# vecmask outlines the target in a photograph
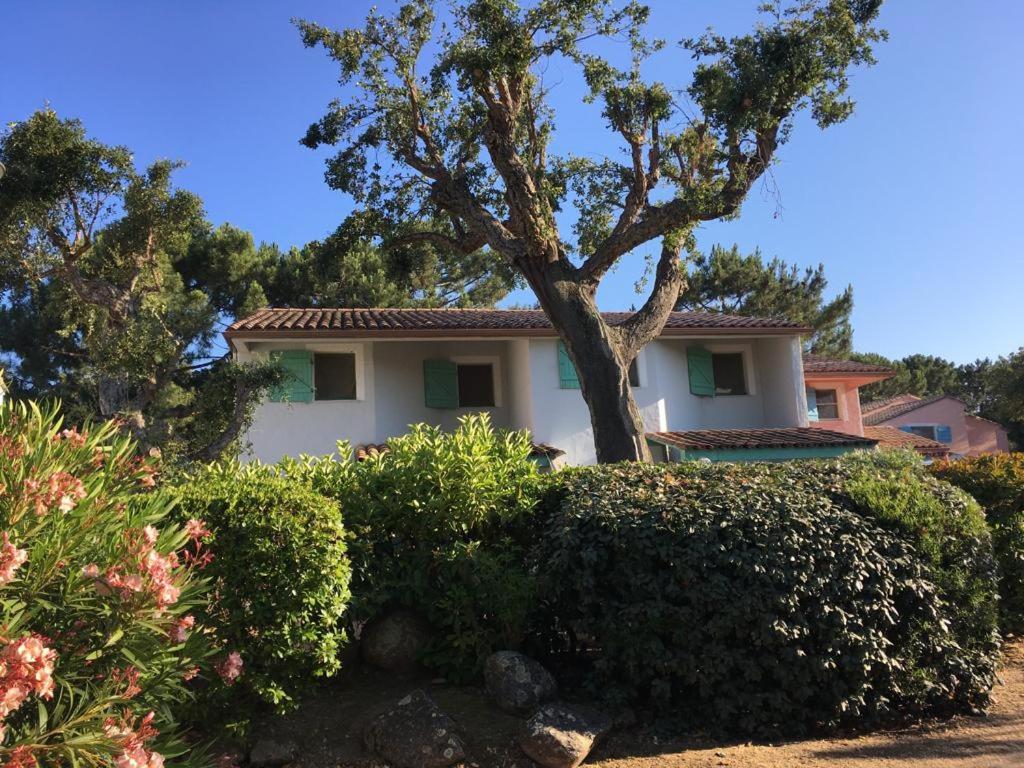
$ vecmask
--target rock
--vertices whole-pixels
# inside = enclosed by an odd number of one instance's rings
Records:
[[[443,768],[462,761],[465,757],[465,747],[461,738],[454,730],[454,723],[423,690],[416,690],[398,701],[395,706],[370,722],[364,733],[364,743],[368,751],[385,760],[396,768]]]
[[[362,629],[360,646],[363,659],[369,664],[378,668],[389,671],[404,672],[415,669],[419,657],[430,635],[429,628],[425,621],[416,613],[407,609],[395,609],[373,619]]]
[[[259,739],[252,748],[249,755],[249,764],[255,768],[275,768],[286,765],[294,761],[298,757],[299,749],[296,743],[289,740],[279,741],[271,739]]]
[[[494,653],[486,660],[484,670],[485,684],[488,692],[494,703],[501,709],[509,713],[523,715],[532,713],[539,705],[553,698],[557,692],[557,684],[552,675],[536,661],[520,653],[512,651],[499,651]]]
[[[530,758],[546,768],[576,768],[586,759],[596,741],[610,729],[612,724],[610,718],[590,708],[558,703],[543,705],[529,720],[519,738],[519,746]]]

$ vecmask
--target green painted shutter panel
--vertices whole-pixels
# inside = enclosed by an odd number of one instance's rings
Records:
[[[817,422],[819,418],[816,400],[816,393],[814,389],[808,388],[806,390],[808,413],[809,422]]]
[[[557,346],[559,385],[561,389],[580,389],[580,385],[576,369],[570,356],[563,342],[559,339]]]
[[[285,380],[281,385],[271,388],[270,399],[276,402],[309,402],[313,400],[313,376],[312,353],[305,350],[283,350],[270,353],[271,362],[275,362],[285,370]]]
[[[943,443],[950,444],[952,443],[952,436],[951,427],[947,425],[938,425],[935,429],[936,440]]]
[[[715,396],[715,388],[712,355],[710,351],[698,346],[688,346],[687,351],[688,376],[691,394],[702,396]]]
[[[432,408],[457,408],[459,404],[458,375],[457,364],[451,361],[442,359],[428,359],[423,361],[425,406]]]

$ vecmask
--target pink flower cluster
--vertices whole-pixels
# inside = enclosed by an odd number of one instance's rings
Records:
[[[43,638],[33,634],[8,642],[0,658],[0,721],[20,707],[32,693],[44,699],[52,699],[54,689],[52,675],[57,652],[45,646]],[[3,724],[0,722],[0,739],[3,733]]]
[[[8,533],[3,533],[3,542],[0,548],[0,585],[6,584],[13,580],[15,573],[20,566],[26,562],[27,558],[27,554],[26,550],[16,548],[10,541]]]
[[[80,433],[75,426],[69,429],[65,429],[53,436],[53,442],[59,442],[64,441],[75,448],[80,448],[86,444],[87,435]]]
[[[186,615],[178,620],[170,633],[171,640],[178,644],[183,643],[187,640],[189,632],[194,626],[195,622],[194,616],[190,615]]]
[[[130,713],[126,711],[119,719],[109,718],[104,725],[104,733],[119,745],[122,751],[115,761],[116,768],[164,768],[164,758],[160,753],[146,749],[146,743],[159,733],[152,724],[154,712],[150,712],[141,719],[136,726]]]
[[[215,668],[220,677],[227,685],[231,685],[241,676],[243,667],[243,661],[241,655],[236,651],[231,651],[225,659],[215,664]]]
[[[27,746],[21,745],[13,749],[10,753],[7,760],[3,765],[3,768],[34,768],[38,766],[38,762]]]
[[[66,513],[71,511],[86,494],[84,486],[80,479],[69,473],[62,471],[56,471],[49,476],[45,482],[29,478],[24,481],[24,487],[26,496],[32,503],[37,516],[42,516],[52,509],[57,508]]]
[[[189,566],[201,569],[208,565],[213,559],[213,553],[204,548],[204,542],[212,537],[212,533],[206,526],[204,521],[193,518],[187,521],[185,528],[193,548],[183,550],[184,559]]]
[[[154,547],[159,535],[158,530],[151,525],[142,529],[127,532],[133,568],[129,570],[120,565],[110,566],[101,577],[97,564],[88,564],[82,571],[84,577],[94,579],[97,588],[103,595],[118,591],[125,600],[134,594],[146,592],[155,599],[157,610],[162,611],[177,601],[181,590],[173,582],[174,569],[179,565],[176,553],[162,555]]]

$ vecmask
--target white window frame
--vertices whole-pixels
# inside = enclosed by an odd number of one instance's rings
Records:
[[[715,394],[715,397],[724,397],[728,398],[741,397],[748,397],[757,395],[758,389],[758,384],[755,370],[752,343],[711,343],[702,345],[712,354],[731,354],[740,353],[742,357],[743,372],[747,393],[740,395]]]
[[[479,355],[475,356],[456,356],[448,358],[457,365],[476,365],[491,364],[492,372],[494,402],[493,406],[458,406],[458,410],[474,412],[484,408],[495,408],[503,406],[501,357],[497,355]]]
[[[367,353],[367,345],[360,343],[332,342],[304,342],[296,344],[271,344],[258,351],[267,360],[272,352],[288,350],[303,350],[314,354],[355,354],[355,372],[356,398],[350,399],[318,400],[315,395],[315,362],[312,371],[314,392],[313,397],[308,403],[292,403],[293,406],[338,406],[344,404],[365,401],[367,392],[365,368],[365,357]]]

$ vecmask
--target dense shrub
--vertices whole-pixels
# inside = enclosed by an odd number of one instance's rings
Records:
[[[537,554],[546,600],[540,625],[549,627],[552,651],[574,650],[588,661],[584,680],[593,693],[615,704],[632,704],[705,725],[751,733],[799,732],[813,727],[874,723],[903,713],[971,709],[984,706],[993,678],[997,644],[994,629],[994,568],[978,508],[962,494],[927,477],[921,468],[901,460],[858,458],[844,461],[733,465],[608,466],[566,472],[547,495]],[[899,484],[910,487],[896,499],[885,496]]]
[[[935,476],[954,484],[972,495],[985,509],[1000,570],[1000,611],[1003,630],[1019,633],[1024,632],[1024,452],[981,456],[934,464],[929,468]]]
[[[352,621],[361,622],[390,606],[401,605],[421,611],[437,631],[423,659],[428,666],[456,681],[475,676],[487,655],[496,648],[514,647],[522,641],[533,600],[533,578],[525,565],[530,534],[526,527],[533,509],[540,476],[530,456],[531,445],[527,433],[496,431],[486,416],[476,415],[463,418],[458,429],[449,433],[424,425],[415,425],[407,435],[389,440],[387,452],[358,463],[346,460],[308,459],[281,463],[283,473],[311,484],[316,490],[338,500],[353,538],[350,548],[353,564]],[[348,446],[341,446],[339,454],[348,455]]]
[[[0,407],[0,600],[3,606],[0,627],[0,760],[5,766],[110,765],[161,768],[165,756],[177,765],[196,764],[176,722],[180,709],[191,697],[188,685],[223,686],[216,678],[204,680],[207,660],[225,654],[212,646],[209,628],[196,621],[204,600],[202,583],[194,572],[199,565],[188,558],[188,531],[166,521],[171,502],[166,494],[149,490],[154,484],[154,466],[136,459],[131,442],[118,438],[110,425],[83,431],[63,429],[56,411],[9,403]]]
[[[202,517],[210,532],[197,556],[213,556],[205,570],[212,584],[212,600],[203,617],[217,628],[222,640],[240,653],[245,673],[230,699],[224,698],[226,725],[244,726],[248,706],[264,701],[283,711],[294,705],[294,696],[317,677],[334,674],[339,668],[338,651],[346,636],[339,620],[347,604],[350,571],[338,505],[299,482],[277,475],[262,467],[241,468],[237,463],[223,463],[196,472],[175,488],[182,518]]]

